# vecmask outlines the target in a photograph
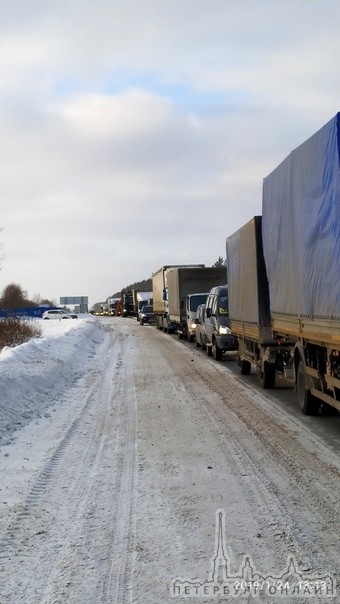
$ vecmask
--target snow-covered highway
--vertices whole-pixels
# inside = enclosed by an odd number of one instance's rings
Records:
[[[335,429],[340,434],[340,417],[329,418],[333,436],[329,441],[316,427],[321,418],[305,419],[270,394],[239,378],[231,361],[216,362],[195,348],[148,326],[141,327],[134,319],[85,317],[77,321],[50,322],[43,326],[45,337],[0,353],[0,604],[160,604],[179,601],[232,601],[337,602],[336,587],[340,557],[340,459],[333,441]]]

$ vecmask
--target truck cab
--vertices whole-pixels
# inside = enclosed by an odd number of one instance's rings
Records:
[[[220,361],[224,352],[233,351],[237,352],[238,346],[238,340],[232,335],[230,327],[228,304],[228,286],[213,287],[207,297],[206,303],[204,327],[205,329],[207,354],[211,356],[213,355],[216,360]]]

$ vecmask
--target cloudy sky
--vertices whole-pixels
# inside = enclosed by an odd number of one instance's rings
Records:
[[[116,0],[1,0],[0,41],[0,162],[2,269],[0,273],[0,293],[9,282],[19,284],[31,298],[38,295],[59,301],[59,296],[89,296],[90,306],[135,281],[146,279],[163,264],[214,263],[220,255],[225,257],[225,238],[261,211],[262,180],[296,147],[340,111],[339,36],[340,0]]]

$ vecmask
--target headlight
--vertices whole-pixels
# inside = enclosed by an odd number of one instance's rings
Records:
[[[231,331],[230,328],[222,326],[220,326],[219,329],[219,334],[222,335],[231,335]]]

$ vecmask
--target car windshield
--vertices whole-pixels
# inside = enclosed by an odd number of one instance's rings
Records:
[[[198,306],[205,303],[206,302],[207,294],[199,294],[201,295],[196,295],[191,297],[190,300],[190,311],[194,312],[197,310]]]

